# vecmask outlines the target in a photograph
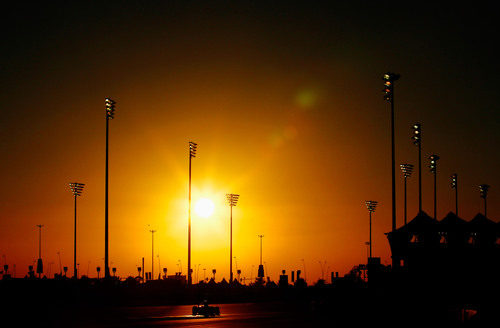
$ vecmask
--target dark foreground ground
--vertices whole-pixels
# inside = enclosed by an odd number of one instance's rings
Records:
[[[238,287],[190,288],[182,287],[142,286],[131,288],[110,284],[76,285],[70,282],[38,281],[20,281],[0,284],[0,318],[2,327],[163,327],[320,327],[328,326],[353,327],[372,325],[387,327],[427,327],[439,325],[443,327],[498,327],[500,322],[499,296],[496,289],[485,289],[465,295],[459,291],[440,289],[438,285],[427,289],[418,286],[395,288],[373,288],[354,286],[335,287],[330,286],[299,288],[292,287],[280,288],[244,288]],[[191,317],[191,306],[205,299],[212,304],[220,306],[222,316],[214,318]]]

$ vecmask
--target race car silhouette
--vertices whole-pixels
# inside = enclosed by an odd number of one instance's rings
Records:
[[[198,315],[208,317],[220,316],[220,310],[218,306],[209,306],[207,301],[205,299],[202,304],[198,305],[194,305],[192,309],[192,315],[194,316]]]

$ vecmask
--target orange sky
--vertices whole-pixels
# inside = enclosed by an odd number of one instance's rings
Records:
[[[454,208],[454,197],[449,187],[449,176],[456,171],[460,179],[460,216],[469,221],[483,206],[476,186],[481,183],[493,185],[488,200],[488,217],[499,218],[497,188],[500,177],[496,171],[499,119],[493,90],[480,87],[492,78],[482,57],[469,64],[473,52],[453,55],[463,40],[454,40],[454,21],[434,39],[425,39],[433,30],[414,31],[415,16],[397,32],[384,25],[375,29],[366,21],[350,21],[356,11],[310,9],[302,12],[295,8],[239,8],[212,10],[194,5],[176,8],[147,8],[140,14],[125,6],[107,22],[103,9],[69,7],[43,15],[12,10],[13,37],[9,38],[3,82],[2,108],[0,218],[0,252],[21,277],[38,256],[38,224],[44,224],[42,254],[46,270],[52,261],[52,273],[59,270],[58,251],[63,265],[73,269],[73,200],[67,183],[75,181],[87,184],[78,203],[78,260],[81,274],[96,275],[95,266],[104,267],[104,97],[110,96],[117,102],[115,119],[110,122],[110,267],[117,267],[119,276],[133,275],[144,256],[148,272],[151,265],[151,232],[155,232],[155,253],[169,273],[187,269],[188,140],[198,142],[198,156],[193,161],[193,202],[202,197],[213,199],[216,206],[214,216],[205,219],[193,214],[192,269],[199,267],[199,277],[216,267],[218,279],[229,276],[229,208],[223,203],[226,192],[242,195],[233,213],[233,254],[243,277],[255,277],[259,258],[259,234],[264,234],[264,257],[269,275],[276,280],[281,270],[305,269],[310,283],[322,276],[320,262],[326,261],[329,271],[347,272],[355,265],[367,261],[368,215],[364,200],[379,200],[379,206],[373,216],[373,253],[388,265],[391,259],[385,233],[391,229],[390,126],[389,107],[382,99],[382,74],[389,69],[403,74],[396,87],[396,164],[417,161],[417,152],[410,140],[412,123],[419,121],[423,123],[423,209],[432,216],[432,177],[426,167],[428,154],[438,153],[438,218]],[[408,183],[409,218],[417,214],[417,176],[415,172]],[[409,40],[403,47],[384,48],[386,43],[376,44],[389,29],[396,40]],[[402,224],[402,178],[397,166],[397,199],[398,227]],[[473,86],[458,70],[482,78]],[[28,26],[18,22],[25,15],[32,19]],[[475,39],[461,47],[473,48]]]

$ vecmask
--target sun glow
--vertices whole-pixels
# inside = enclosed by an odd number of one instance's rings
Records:
[[[201,217],[206,218],[210,217],[214,212],[215,206],[212,200],[211,200],[207,198],[200,198],[196,203],[194,209],[197,215]]]

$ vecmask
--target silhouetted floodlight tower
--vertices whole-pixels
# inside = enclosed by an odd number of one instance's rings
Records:
[[[258,278],[264,279],[265,275],[264,268],[262,260],[262,240],[264,236],[265,235],[258,235],[258,236],[260,239],[260,262],[258,270]]]
[[[405,164],[400,164],[400,167],[403,174],[404,180],[404,223],[406,226],[407,222],[407,180],[411,175],[413,170],[413,166],[412,164],[404,163]]]
[[[437,217],[437,161],[441,158],[437,155],[434,154],[429,156],[430,164],[429,163],[430,172],[433,173],[434,179],[434,218],[436,221]]]
[[[230,193],[232,194],[226,194],[226,200],[228,204],[230,207],[230,277],[229,282],[232,282],[233,278],[232,263],[232,208],[237,205],[238,199],[239,199],[239,195],[238,194],[234,194]]]
[[[484,199],[484,216],[487,217],[487,196],[490,186],[486,184],[481,184],[479,187],[480,193],[480,197]]]
[[[45,225],[39,224],[37,225],[36,225],[39,229],[39,257],[37,261],[37,272],[39,276],[40,279],[43,272],[43,262],[41,256],[41,243],[42,245],[41,237],[42,227]]]
[[[395,135],[394,106],[394,82],[400,78],[400,75],[394,73],[388,72],[383,75],[384,85],[384,99],[390,103],[391,113],[391,163],[392,185],[392,231],[396,231],[396,210],[395,173],[395,140],[394,133]]]
[[[418,148],[418,175],[419,205],[419,214],[422,210],[422,189],[421,168],[421,145],[422,137],[421,124],[416,122],[413,126],[413,142]]]
[[[192,285],[192,279],[191,258],[191,174],[192,158],[196,157],[197,145],[195,142],[189,141],[189,198],[188,221],[188,285]]]
[[[150,230],[150,231],[152,235],[152,262],[151,277],[152,275],[151,279],[154,280],[154,233],[157,231],[155,230]]]
[[[117,103],[110,98],[105,98],[106,120],[106,136],[105,159],[105,260],[104,258],[105,266],[105,278],[110,278],[109,261],[109,249],[108,238],[109,234],[108,225],[108,210],[109,206],[108,197],[108,180],[109,176],[108,172],[109,154],[109,120],[114,119],[115,105]]]
[[[77,265],[76,267],[77,259],[77,197],[81,195],[83,191],[84,185],[83,183],[73,182],[74,183],[69,183],[70,189],[73,194],[74,198],[74,278],[76,279],[78,278]]]
[[[455,211],[456,216],[460,215],[458,213],[458,176],[455,172],[452,176],[451,174],[451,188],[455,190],[455,207],[456,213]]]
[[[372,255],[372,214],[375,210],[377,205],[378,205],[378,202],[376,201],[368,200],[370,201],[366,201],[365,203],[369,212],[369,256],[371,259]]]

